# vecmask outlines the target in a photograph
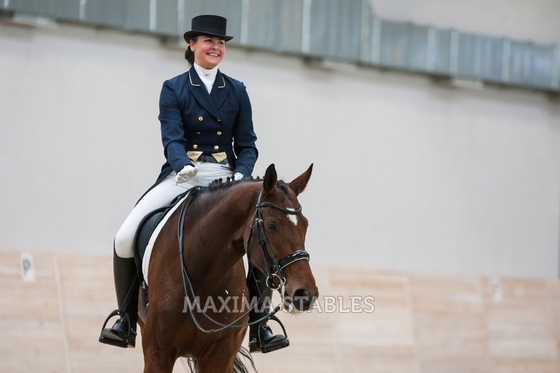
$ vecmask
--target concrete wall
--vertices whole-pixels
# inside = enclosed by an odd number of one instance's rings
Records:
[[[289,181],[315,162],[314,174],[308,189],[300,198],[311,224],[307,243],[313,262],[323,266],[549,277],[557,277],[559,260],[560,170],[560,102],[537,92],[491,88],[472,90],[439,85],[424,76],[412,76],[366,68],[328,69],[305,64],[296,58],[230,48],[220,70],[245,82],[252,100],[261,156],[254,175],[262,175],[269,164],[275,162],[280,176]],[[186,70],[181,49],[166,47],[149,37],[63,25],[53,28],[24,28],[0,24],[0,222],[0,250],[111,253],[113,235],[139,196],[153,182],[163,161],[157,117],[159,91],[164,80]]]

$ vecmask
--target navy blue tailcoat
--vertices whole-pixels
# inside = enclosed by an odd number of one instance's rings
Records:
[[[160,96],[159,118],[161,125],[161,134],[166,162],[162,167],[158,182],[173,171],[178,172],[186,165],[193,163],[187,155],[187,151],[201,151],[205,154],[209,154],[225,152],[230,166],[234,173],[238,172],[247,176],[251,175],[258,156],[258,152],[255,143],[257,138],[253,128],[251,104],[244,84],[218,71],[210,95],[192,66],[188,71],[164,82]]]

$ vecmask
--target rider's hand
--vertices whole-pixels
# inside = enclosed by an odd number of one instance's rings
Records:
[[[237,172],[233,174],[233,179],[234,181],[243,179],[244,177],[243,173]]]
[[[177,173],[175,180],[176,180],[176,184],[184,183],[186,182],[196,175],[198,171],[198,167],[188,164],[186,165],[185,165],[183,169]]]

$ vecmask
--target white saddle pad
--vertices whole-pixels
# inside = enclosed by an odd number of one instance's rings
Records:
[[[148,272],[151,255],[155,241],[164,225],[175,210],[181,205],[188,195],[187,195],[178,202],[175,205],[163,218],[157,226],[152,234],[150,238],[143,257],[142,264],[142,270],[144,278],[145,283],[148,284]]]

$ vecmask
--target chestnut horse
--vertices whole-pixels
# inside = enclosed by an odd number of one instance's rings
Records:
[[[292,313],[310,310],[319,293],[309,263],[309,256],[303,247],[308,223],[302,212],[297,197],[305,188],[311,175],[312,167],[289,183],[279,180],[273,163],[267,168],[264,179],[216,182],[207,187],[196,187],[191,192],[191,197],[182,202],[165,224],[155,242],[149,265],[147,291],[149,302],[147,314],[140,322],[145,366],[144,372],[171,372],[178,357],[187,357],[192,363],[190,368],[200,373],[217,373],[247,371],[237,353],[244,351],[243,356],[251,358],[241,346],[248,324],[248,312],[252,304],[247,289],[243,257],[246,253],[250,262],[268,276],[267,285],[281,293],[283,308]]]

